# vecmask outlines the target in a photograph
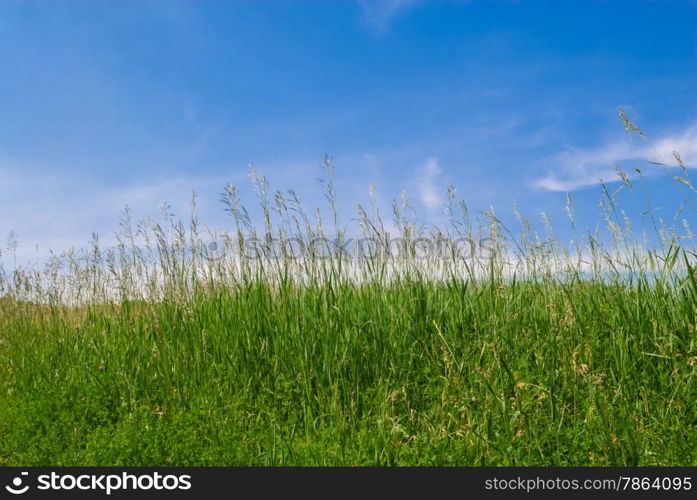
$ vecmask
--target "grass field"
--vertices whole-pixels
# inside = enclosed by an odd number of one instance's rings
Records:
[[[132,224],[127,212],[114,249],[100,249],[97,239],[89,249],[56,255],[42,269],[20,268],[0,276],[0,465],[649,465],[697,465],[697,284],[693,267],[695,256],[680,223],[672,230],[648,208],[640,218],[656,234],[640,242],[616,203],[618,191],[635,192],[638,180],[620,172],[619,190],[603,189],[601,206],[606,225],[605,233],[576,233],[571,199],[567,205],[574,240],[567,246],[520,215],[521,233],[515,236],[491,212],[471,222],[464,204],[449,191],[448,227],[421,226],[410,214],[409,200],[395,202],[390,228],[400,236],[404,252],[346,256],[329,244],[327,254],[271,255],[264,245],[251,245],[257,256],[241,256],[249,236],[266,235],[321,241],[330,233],[343,244],[348,238],[337,217],[331,163],[327,160],[328,223],[305,213],[293,192],[270,194],[267,181],[252,171],[263,229],[255,229],[234,188],[227,187],[223,199],[234,229],[223,235],[204,232],[195,215],[186,224],[168,219]],[[386,246],[387,225],[375,207],[358,207],[359,232],[376,246]],[[470,236],[480,254],[468,257],[450,245],[443,256],[426,252],[429,240]],[[685,168],[676,180],[690,211],[695,197]]]

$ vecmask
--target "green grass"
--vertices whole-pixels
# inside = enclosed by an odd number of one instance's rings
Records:
[[[260,284],[197,295],[185,302],[139,303],[71,309],[53,307],[37,313],[35,305],[4,302],[0,354],[0,458],[5,465],[319,464],[546,465],[696,464],[695,313],[694,290],[628,289],[594,283],[479,285],[456,282],[438,284],[404,281],[390,285],[353,285],[272,289]]]
[[[323,225],[322,214],[307,215],[294,192],[270,194],[267,180],[251,170],[263,229],[257,230],[233,186],[222,197],[235,230],[214,236],[226,251],[211,252],[194,211],[188,224],[174,220],[164,208],[162,222],[142,221],[134,227],[127,211],[114,249],[102,249],[96,236],[88,250],[66,252],[49,260],[43,269],[18,266],[10,272],[0,267],[0,465],[697,465],[697,282],[689,219],[695,211],[694,189],[678,156],[678,186],[685,199],[669,228],[635,186],[643,180],[619,171],[621,183],[614,192],[604,185],[600,204],[607,232],[579,235],[570,197],[567,204],[573,240],[563,245],[543,213],[543,233],[520,214],[521,232],[515,237],[491,211],[472,222],[465,204],[449,188],[446,227],[425,226],[416,219],[406,198],[393,204],[393,224],[385,224],[373,201],[368,209],[358,206],[359,234],[387,247],[388,226],[405,241],[406,252],[352,260],[337,252],[324,259],[310,252],[298,259],[274,258],[264,248],[258,259],[240,258],[243,241],[256,235],[293,236],[305,241],[330,235],[343,242],[348,236],[337,215],[331,163],[325,159],[331,231]],[[486,237],[491,256],[466,257],[453,248],[443,256],[416,257],[411,244],[420,238]],[[618,203],[622,193],[645,203],[635,227]],[[12,234],[7,248],[14,253],[18,246]]]

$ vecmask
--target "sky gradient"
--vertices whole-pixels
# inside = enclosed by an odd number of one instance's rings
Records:
[[[94,229],[108,242],[127,203],[138,217],[157,214],[161,200],[168,200],[175,214],[186,217],[192,188],[199,192],[202,219],[218,229],[227,225],[217,197],[227,182],[241,186],[247,204],[253,204],[247,164],[251,162],[279,189],[295,187],[308,206],[323,204],[320,163],[325,152],[333,156],[341,211],[347,219],[354,216],[356,203],[367,203],[370,182],[376,185],[379,203],[388,214],[391,200],[405,189],[425,221],[442,218],[445,187],[451,182],[475,212],[493,205],[505,220],[512,219],[512,200],[533,218],[546,210],[562,235],[568,225],[563,219],[566,191],[574,197],[581,224],[590,227],[598,222],[599,178],[614,182],[614,165],[645,170],[655,202],[670,215],[676,200],[668,171],[646,161],[672,162],[671,152],[678,149],[689,167],[697,167],[697,11],[696,2],[456,2],[417,0],[352,1],[60,1],[0,1],[0,54],[4,72],[0,84],[0,236],[15,231],[27,253],[85,245]],[[620,105],[649,138],[628,137],[617,115]],[[695,221],[695,211],[682,214]]]

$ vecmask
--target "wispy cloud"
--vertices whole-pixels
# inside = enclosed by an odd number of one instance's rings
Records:
[[[424,0],[360,0],[360,3],[365,21],[372,27],[380,32],[388,28],[393,19],[400,13],[420,2]]]
[[[662,163],[666,165],[676,165],[677,163],[673,155],[674,150],[679,153],[686,167],[697,168],[697,123],[681,132],[664,136],[656,141],[643,141],[639,144],[634,144],[626,137],[615,140],[595,149],[587,149],[571,148],[549,159],[550,169],[545,176],[534,181],[533,185],[540,189],[550,191],[570,191],[598,184],[600,180],[607,181],[617,180],[615,165],[622,166],[630,161],[649,162],[647,161]]]
[[[14,163],[2,162],[0,166],[0,177],[4,180],[0,187],[0,212],[6,214],[0,221],[0,245],[4,248],[4,238],[12,230],[18,234],[20,243],[19,254],[23,260],[39,260],[47,254],[48,250],[61,251],[73,247],[84,247],[93,231],[98,233],[102,242],[107,246],[113,243],[113,235],[122,210],[127,205],[133,209],[137,219],[147,215],[158,217],[159,203],[166,200],[178,217],[186,217],[189,213],[192,188],[201,193],[198,207],[207,220],[213,218],[215,223],[220,218],[217,196],[226,182],[243,182],[246,174],[172,176],[154,179],[149,182],[124,185],[107,185],[98,180],[69,175],[50,174],[46,169],[34,169]]]
[[[442,172],[440,167],[436,158],[431,158],[424,165],[420,167],[417,175],[416,184],[420,201],[430,210],[438,208],[442,203],[438,182]]]

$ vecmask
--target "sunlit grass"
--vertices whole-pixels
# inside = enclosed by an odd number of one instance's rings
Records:
[[[568,246],[558,240],[549,226],[541,234],[520,214],[521,231],[514,236],[491,211],[471,221],[466,206],[449,189],[446,207],[448,227],[423,226],[414,219],[408,199],[396,201],[389,225],[373,205],[358,208],[358,233],[380,246],[389,232],[400,235],[407,251],[399,256],[383,253],[357,260],[335,252],[323,259],[310,251],[295,259],[262,253],[253,259],[240,257],[240,245],[252,237],[349,239],[337,214],[331,162],[326,160],[329,215],[307,214],[294,192],[270,194],[267,181],[253,170],[253,183],[260,200],[260,229],[239,202],[238,190],[229,186],[222,197],[234,228],[227,234],[207,234],[194,214],[186,224],[164,214],[163,221],[133,223],[126,212],[116,249],[101,249],[96,237],[90,249],[56,256],[42,269],[20,267],[0,274],[0,464],[5,465],[280,465],[395,464],[450,465],[697,465],[697,287],[689,224],[678,217],[671,228],[655,216],[649,204],[642,216],[656,232],[649,238],[637,238],[616,202],[619,190],[634,192],[636,180],[621,172],[618,191],[603,186],[602,203],[606,231],[581,234],[575,224],[571,197],[566,204],[574,240]],[[494,251],[466,258],[456,249],[445,255],[419,257],[415,239],[468,237]],[[680,165],[676,176],[689,209],[694,200],[687,170]]]

